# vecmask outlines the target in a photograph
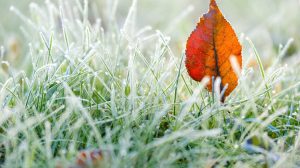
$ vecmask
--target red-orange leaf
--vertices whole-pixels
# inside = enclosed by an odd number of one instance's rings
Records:
[[[224,17],[216,4],[215,0],[210,0],[210,7],[208,13],[203,15],[195,30],[191,34],[187,42],[186,49],[186,67],[188,72],[193,80],[200,81],[206,76],[210,78],[210,81],[206,88],[210,91],[212,91],[213,86],[213,79],[216,79],[218,77],[221,79],[220,90],[226,90],[222,98],[222,103],[228,95],[234,90],[238,83],[238,76],[234,70],[235,69],[232,65],[231,56],[236,56],[236,64],[240,69],[242,66],[242,54],[241,56],[242,49],[237,37],[233,29]]]

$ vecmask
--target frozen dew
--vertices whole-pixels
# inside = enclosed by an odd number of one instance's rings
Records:
[[[206,87],[211,79],[205,78],[200,82],[190,81],[184,68],[184,59],[180,66],[181,53],[184,53],[186,35],[194,17],[191,2],[185,1],[174,2],[170,0],[160,1],[158,7],[152,9],[151,5],[159,1],[134,1],[128,15],[123,15],[127,2],[118,0],[98,2],[91,1],[87,4],[80,1],[67,0],[59,1],[53,0],[46,3],[29,3],[30,14],[26,15],[13,6],[9,9],[20,18],[20,31],[26,40],[22,41],[24,49],[21,63],[6,61],[8,52],[4,46],[0,46],[0,122],[1,130],[0,155],[1,157],[2,141],[5,145],[5,167],[33,167],[37,165],[54,167],[59,163],[66,163],[65,167],[72,167],[78,152],[95,148],[103,150],[105,163],[112,167],[176,167],[179,162],[181,167],[222,166],[225,161],[230,166],[238,166],[234,163],[243,163],[242,167],[252,167],[267,163],[271,166],[283,167],[297,162],[298,154],[295,148],[299,146],[298,127],[293,125],[299,117],[298,67],[291,64],[293,56],[285,57],[276,65],[267,65],[269,60],[264,60],[265,55],[261,55],[263,65],[265,69],[265,84],[255,58],[255,53],[245,42],[251,34],[241,34],[240,41],[243,47],[243,60],[253,59],[255,66],[239,69],[234,55],[230,59],[232,67],[240,76],[239,86],[223,105],[215,102]],[[240,149],[243,142],[252,134],[267,135],[263,138],[275,146],[272,150],[260,150],[261,153],[250,153]],[[276,52],[264,48],[272,60],[277,59]],[[290,10],[292,2],[275,5]],[[166,4],[173,6],[161,17],[161,11],[165,11]],[[273,153],[284,157],[269,159]],[[280,45],[279,55],[285,50],[285,45]],[[0,35],[5,37],[6,33],[0,27]],[[250,30],[259,31],[265,24]],[[273,69],[283,69],[280,75]],[[266,95],[267,90],[271,93],[271,100]],[[51,40],[51,32],[53,35],[52,48],[50,52]],[[298,48],[293,42],[291,51]],[[269,85],[272,90],[265,89],[264,84]],[[296,27],[297,22],[285,27]],[[274,17],[268,7],[266,12],[271,13],[270,18]],[[259,139],[257,147],[264,145]],[[201,7],[197,1],[193,6]],[[219,95],[223,93],[216,87]],[[267,35],[273,40],[272,33]],[[211,161],[216,165],[206,164]],[[287,23],[282,22],[282,28]],[[215,83],[220,85],[220,79]],[[143,7],[148,6],[151,11]],[[287,136],[284,132],[291,132]],[[292,104],[294,109],[289,110]]]

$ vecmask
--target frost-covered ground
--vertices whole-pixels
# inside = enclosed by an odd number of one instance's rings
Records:
[[[200,0],[140,0],[136,1],[124,0],[64,0],[38,1],[31,3],[27,0],[0,0],[0,44],[1,48],[0,91],[0,164],[4,167],[68,167],[77,166],[79,151],[101,150],[101,158],[95,166],[118,167],[290,167],[299,167],[299,130],[300,78],[299,74],[300,22],[300,2],[296,0],[246,0],[218,1],[220,8],[235,29],[243,46],[244,66],[239,85],[223,106],[211,96],[200,84],[189,79],[184,66],[184,52],[186,39],[195,26],[199,18],[208,8],[208,1]]]

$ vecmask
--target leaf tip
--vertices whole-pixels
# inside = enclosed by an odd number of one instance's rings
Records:
[[[213,9],[218,8],[217,4],[215,0],[210,0],[210,8]]]

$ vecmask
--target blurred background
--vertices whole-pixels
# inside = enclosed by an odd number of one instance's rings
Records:
[[[265,64],[268,64],[269,60],[278,55],[278,48],[282,45],[286,44],[290,39],[294,40],[285,58],[289,58],[296,57],[300,47],[300,0],[221,0],[217,0],[220,8],[227,19],[232,25],[236,31],[244,47],[244,51],[248,49],[242,37],[250,37],[257,48]],[[209,0],[138,0],[137,5],[137,30],[147,26],[151,26],[153,30],[159,30],[163,33],[171,38],[171,47],[178,56],[184,49],[185,42],[191,32],[195,27],[199,19],[208,9]],[[30,40],[22,31],[22,25],[24,22],[14,13],[10,11],[10,7],[13,6],[26,16],[35,17],[30,15],[29,9],[30,3],[37,3],[43,6],[47,1],[37,0],[34,1],[30,0],[0,0],[0,46],[2,46],[2,51],[5,55],[5,58],[16,65],[26,54]],[[116,11],[116,16],[117,22],[121,28],[133,0],[118,0]],[[105,11],[108,5],[117,2],[112,0],[90,0],[90,8],[99,10],[98,14],[100,18],[107,18],[110,16],[105,16]],[[78,0],[79,4],[82,1]]]

